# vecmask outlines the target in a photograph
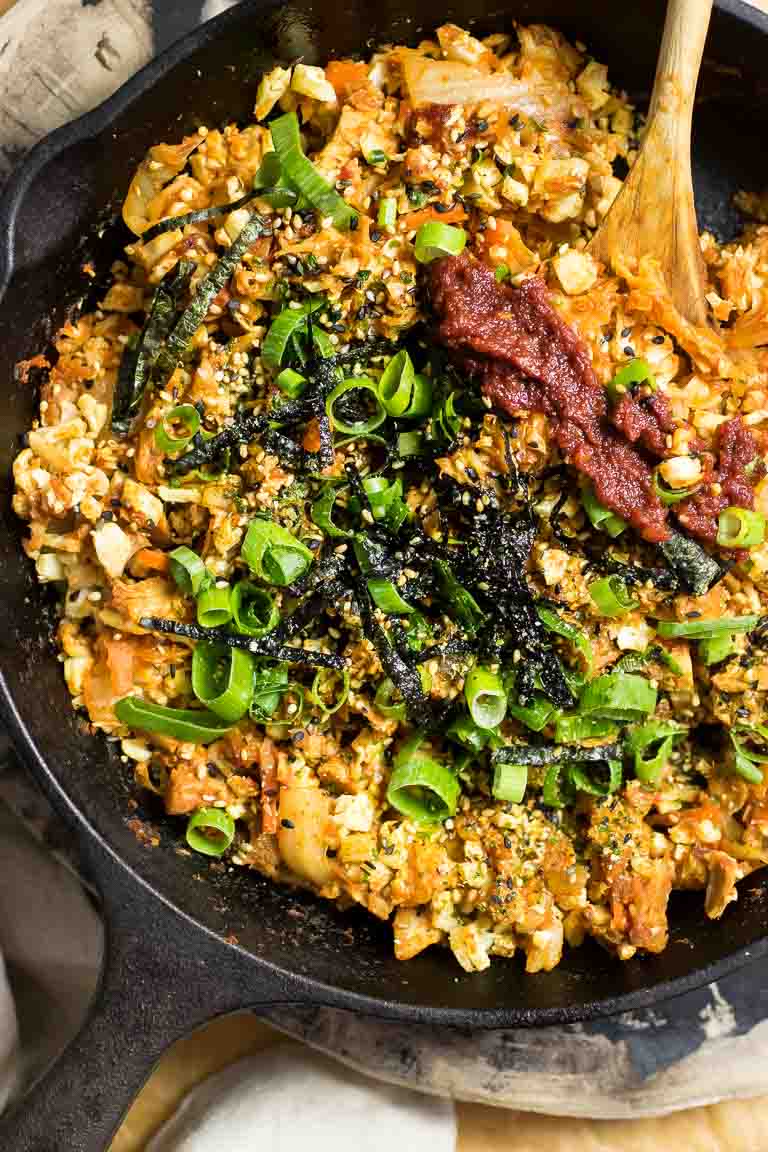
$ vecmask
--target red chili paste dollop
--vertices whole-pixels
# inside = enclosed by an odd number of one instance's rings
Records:
[[[494,405],[510,413],[528,410],[545,413],[564,458],[591,479],[599,501],[629,522],[644,539],[656,543],[669,539],[668,511],[654,490],[652,466],[642,451],[657,457],[668,455],[666,436],[675,427],[666,397],[658,393],[640,400],[627,393],[610,413],[606,393],[595,376],[585,344],[550,304],[546,287],[541,278],[530,277],[517,286],[497,282],[492,270],[466,253],[437,261],[431,265],[431,297],[438,320],[437,338],[458,355],[465,368],[480,379],[483,393]],[[744,468],[758,454],[751,436],[738,419],[725,425],[721,434],[719,471],[712,478],[721,485],[721,494],[711,499],[709,486],[674,509],[690,533],[714,541],[718,514],[728,503],[752,507],[753,492]]]
[[[718,458],[716,470],[713,460],[700,490],[680,505],[677,514],[681,523],[690,534],[714,543],[717,535],[719,514],[726,508],[736,506],[750,509],[754,508],[754,493],[752,482],[763,474],[764,467],[754,471],[752,479],[747,471],[748,465],[754,465],[758,450],[755,439],[739,418],[734,418],[718,427]]]

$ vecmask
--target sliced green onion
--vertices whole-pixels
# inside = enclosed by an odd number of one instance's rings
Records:
[[[387,414],[380,400],[376,386],[370,378],[361,376],[347,378],[337,385],[329,394],[326,400],[326,412],[333,427],[339,431],[354,435],[358,435],[371,432],[385,422]],[[335,406],[341,397],[354,392],[369,393],[375,400],[375,410],[369,417],[355,421],[346,421],[335,412]]]
[[[186,595],[196,596],[213,582],[214,578],[205,565],[201,557],[186,546],[180,546],[169,554],[169,565],[170,573],[180,590]]]
[[[637,778],[646,783],[657,783],[676,743],[684,734],[687,729],[675,723],[652,720],[631,730],[627,735],[625,742],[625,752],[633,757],[634,770]]]
[[[231,588],[227,585],[222,587],[212,586],[199,593],[196,606],[197,622],[201,627],[210,628],[220,627],[228,623],[232,619]]]
[[[124,697],[115,704],[115,713],[121,724],[144,731],[153,732],[184,742],[207,744],[219,739],[231,728],[231,724],[209,710],[179,709],[159,705],[139,697]]]
[[[306,388],[307,382],[306,378],[291,368],[285,368],[278,375],[275,380],[276,386],[287,396],[292,399],[297,399],[302,395]]]
[[[397,217],[397,200],[390,198],[384,198],[379,202],[377,220],[379,227],[384,228],[394,228]]]
[[[258,578],[269,584],[283,586],[289,585],[303,575],[313,561],[313,552],[287,530],[270,519],[258,516],[250,522],[241,550],[241,556]]]
[[[195,696],[214,713],[230,723],[235,723],[248,711],[254,692],[254,659],[247,651],[201,640],[194,648],[192,663],[192,686]]]
[[[719,547],[733,549],[750,549],[762,544],[765,538],[766,526],[766,519],[761,513],[736,506],[732,506],[723,510],[719,515],[716,541]]]
[[[656,382],[652,371],[647,361],[639,357],[635,357],[620,369],[606,386],[606,391],[615,399],[619,398],[630,389],[632,385],[647,383],[652,391],[656,391]]]
[[[588,587],[591,598],[602,615],[610,617],[619,617],[638,607],[638,602],[631,597],[625,583],[616,575],[609,575],[592,582]]]
[[[619,672],[615,672],[598,677],[586,684],[580,699],[579,710],[583,715],[623,722],[633,722],[655,711],[657,700],[657,690],[650,681],[641,676]]]
[[[558,763],[552,763],[548,768],[545,777],[542,790],[542,802],[545,806],[557,808],[565,805],[565,798],[561,789],[561,773],[562,765]]]
[[[264,665],[257,667],[255,672],[253,694],[249,709],[249,714],[253,720],[263,723],[269,722],[279,707],[282,700],[289,688],[288,671],[286,664]]]
[[[276,152],[270,151],[264,155],[260,166],[254,178],[253,189],[255,194],[275,209],[296,206],[299,198],[296,192],[288,186],[282,173],[282,166]]]
[[[748,632],[754,629],[761,619],[758,615],[746,615],[741,617],[724,617],[717,619],[696,619],[681,621],[656,621],[654,626],[658,635],[667,638],[691,638],[695,639],[710,638],[727,633]]]
[[[662,664],[670,670],[675,676],[679,677],[683,675],[683,669],[667,649],[660,645],[651,645],[642,652],[629,652],[620,658],[613,667],[613,671],[632,672],[638,671],[650,663],[657,662]]]
[[[273,597],[263,588],[247,580],[242,580],[237,583],[232,591],[231,600],[232,617],[238,633],[258,638],[264,636],[276,627],[280,619],[280,613]]]
[[[387,800],[392,807],[415,822],[428,824],[441,822],[454,814],[457,806],[460,788],[457,778],[449,766],[433,759],[419,750],[424,738],[423,733],[417,733],[402,745],[395,758],[387,792]]]
[[[334,670],[320,669],[316,672],[309,694],[312,701],[326,716],[336,713],[344,704],[348,698],[350,687],[350,673],[346,668],[340,673]],[[326,702],[330,684],[331,688],[340,681],[340,685],[336,688],[330,704]]]
[[[404,348],[390,360],[379,381],[378,392],[379,398],[388,415],[398,418],[416,418],[430,413],[432,402],[432,388],[430,379],[426,376],[416,374],[410,356]]]
[[[329,483],[311,506],[310,514],[313,522],[328,536],[332,538],[348,538],[354,535],[353,531],[340,528],[333,520],[333,510],[337,499],[341,492],[339,485]]]
[[[497,283],[501,283],[509,279],[511,273],[508,265],[504,264],[500,264],[495,269],[494,276]]]
[[[451,723],[445,731],[445,735],[476,754],[484,749],[493,736],[492,732],[477,725],[468,714],[460,714]]]
[[[381,681],[377,688],[374,698],[375,709],[383,716],[388,719],[393,719],[404,722],[407,715],[407,707],[404,701],[395,702],[394,697],[397,690],[392,680],[387,677]]]
[[[702,639],[698,645],[698,653],[704,665],[709,666],[722,662],[736,651],[735,638],[733,633],[725,633],[718,636]]]
[[[557,612],[544,605],[537,605],[537,614],[547,631],[567,639],[581,654],[590,674],[593,666],[593,655],[591,643],[587,635],[575,626],[562,619]]]
[[[592,525],[612,538],[618,537],[627,527],[627,522],[603,505],[597,498],[591,485],[589,485],[582,490],[582,502],[586,513]]]
[[[608,780],[604,782],[596,778],[580,763],[568,764],[568,773],[571,784],[579,791],[598,796],[605,796],[611,794],[619,789],[622,783],[622,766],[619,760],[610,759],[606,761],[608,769]]]
[[[434,221],[430,221],[421,225],[416,234],[414,242],[415,248],[415,257],[418,263],[428,263],[438,258],[449,256],[457,256],[463,251],[467,240],[467,233],[462,229]]]
[[[510,699],[508,703],[508,714],[531,730],[537,732],[542,731],[551,720],[556,711],[554,705],[543,695],[535,694],[529,704],[524,706]]]
[[[658,468],[656,468],[653,473],[654,477],[654,491],[663,504],[670,506],[683,500],[690,496],[697,491],[700,485],[696,484],[690,487],[678,489],[670,488],[664,480]]]
[[[301,150],[298,120],[295,112],[290,112],[271,121],[270,128],[274,148],[280,161],[283,175],[295,190],[308,201],[321,217],[330,217],[333,225],[338,229],[348,229],[357,226],[358,215],[318,171]]]
[[[488,668],[476,664],[468,671],[464,684],[464,694],[472,719],[481,728],[494,729],[502,722],[507,710],[507,696],[501,676]]]
[[[234,838],[235,830],[235,821],[225,810],[207,807],[196,810],[188,821],[186,832],[186,841],[190,848],[199,853],[213,857],[221,856],[230,846]]]
[[[612,720],[591,716],[584,716],[577,713],[565,713],[557,716],[555,723],[555,743],[560,744],[578,744],[585,740],[613,738],[617,731],[616,725]]]
[[[497,763],[494,768],[494,774],[491,789],[492,795],[499,800],[511,803],[520,803],[523,799],[527,785],[528,771],[526,766],[512,763]]]
[[[275,372],[280,369],[292,338],[305,329],[308,315],[316,312],[326,304],[325,300],[323,297],[304,302],[300,307],[295,308],[285,307],[272,322],[261,348],[261,359],[268,368]]]
[[[457,580],[447,562],[438,559],[433,561],[439,580],[440,594],[449,604],[452,617],[460,623],[465,631],[471,636],[475,634],[477,630],[485,619],[484,614],[473,597]]]
[[[410,514],[408,507],[403,498],[403,486],[402,477],[398,476],[394,481],[388,481],[384,476],[370,476],[363,480],[363,489],[368,499],[372,516],[376,522],[385,524],[391,532],[397,532]]]
[[[415,456],[423,453],[424,449],[424,437],[422,432],[418,431],[408,431],[399,433],[397,441],[397,455],[401,457]]]
[[[183,451],[192,441],[200,428],[201,422],[200,412],[191,404],[181,404],[169,410],[155,427],[155,445],[161,452],[172,453]],[[181,425],[184,431],[180,436],[174,434],[175,425]]]
[[[432,435],[451,443],[457,438],[462,426],[462,418],[455,408],[457,398],[459,393],[453,390],[432,412]]]
[[[415,611],[414,607],[403,599],[395,585],[389,580],[382,578],[372,578],[367,581],[368,591],[377,607],[383,612],[389,614],[409,614]]]

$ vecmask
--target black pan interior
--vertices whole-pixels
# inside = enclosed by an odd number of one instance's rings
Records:
[[[10,465],[34,410],[34,388],[14,381],[14,363],[38,351],[88,285],[79,268],[88,254],[102,271],[114,257],[120,235],[111,230],[94,246],[95,231],[119,202],[136,164],[152,142],[177,139],[196,124],[246,118],[251,110],[259,70],[298,56],[315,63],[334,55],[366,52],[383,41],[410,41],[449,18],[485,31],[509,27],[513,19],[551,23],[586,43],[597,58],[608,63],[612,77],[642,102],[652,78],[662,19],[662,0],[616,6],[615,1],[519,0],[500,6],[467,0],[447,8],[434,0],[381,0],[374,7],[362,1],[332,5],[290,4],[270,9],[252,1],[235,9],[198,36],[191,56],[177,50],[131,86],[128,103],[120,96],[83,126],[53,138],[0,209],[0,227],[15,226],[7,241],[14,269],[0,309],[0,447],[4,529],[0,537],[0,665],[16,727],[42,779],[55,786],[144,881],[203,926],[222,937],[233,933],[250,954],[310,980],[317,1000],[368,997],[389,1013],[481,1026],[562,1020],[618,1009],[701,982],[735,954],[757,949],[768,932],[768,903],[760,878],[743,886],[740,900],[717,925],[704,921],[700,895],[674,899],[671,945],[663,955],[620,964],[591,944],[569,953],[555,972],[526,978],[517,962],[497,962],[488,973],[465,977],[449,954],[433,949],[405,965],[393,961],[389,928],[305,896],[279,890],[254,875],[206,864],[179,851],[179,826],[154,811],[135,809],[135,792],[113,746],[82,734],[82,720],[75,717],[49,637],[50,611],[19,548],[20,528],[10,509]],[[763,80],[768,21],[735,2],[715,11],[697,111],[694,149],[700,219],[724,238],[740,226],[731,198],[738,187],[760,188],[768,182],[764,146],[768,125],[768,84]],[[161,842],[150,848],[127,823],[138,817],[150,821]]]

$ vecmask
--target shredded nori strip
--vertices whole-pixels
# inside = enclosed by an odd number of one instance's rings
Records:
[[[179,216],[167,218],[148,228],[139,238],[139,243],[144,244],[163,234],[176,229],[182,229],[191,224],[203,222],[218,215],[228,214],[243,207],[253,200],[273,194],[279,191],[281,195],[291,195],[291,190],[272,187],[264,187],[251,190],[235,201],[229,202],[190,212]]]
[[[402,696],[411,719],[418,725],[428,727],[433,721],[429,698],[425,693],[417,667],[398,650],[397,640],[401,637],[403,645],[407,647],[403,630],[393,628],[391,637],[374,615],[368,590],[360,580],[357,584],[357,598],[360,610],[363,633],[374,646],[384,671]]]
[[[120,435],[128,435],[139,411],[153,366],[162,345],[173,327],[181,301],[186,294],[195,267],[194,263],[181,260],[162,279],[156,290],[143,328],[135,348],[126,347],[120,365],[114,394],[111,424],[113,431]]]
[[[704,550],[701,545],[679,532],[672,532],[668,540],[659,545],[660,550],[683,584],[694,596],[702,596],[725,575],[725,568]]]
[[[159,384],[165,384],[184,356],[195,333],[203,321],[213,300],[225,286],[241,259],[256,240],[270,231],[268,221],[254,213],[243,227],[237,237],[201,282],[195,295],[176,323],[157,357],[153,374]]]
[[[273,642],[270,634],[263,638],[257,639],[220,630],[156,617],[142,617],[139,622],[140,626],[149,630],[181,636],[194,640],[221,643],[230,647],[243,649],[253,654],[270,658],[281,662],[294,663],[337,670],[342,670],[347,666],[344,658],[339,655],[300,648]]]
[[[531,766],[541,766],[562,763],[597,763],[622,759],[622,747],[618,744],[614,743],[593,747],[586,747],[575,745],[534,745],[530,744],[508,745],[493,752],[492,759],[494,763],[510,763]]]

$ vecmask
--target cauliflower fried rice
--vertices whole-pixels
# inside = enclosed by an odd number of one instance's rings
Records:
[[[415,49],[387,45],[367,60],[276,67],[259,82],[252,124],[200,129],[179,143],[155,145],[138,167],[122,209],[133,236],[97,308],[62,327],[51,350],[20,366],[22,376],[41,381],[39,416],[14,464],[16,514],[30,524],[25,546],[40,579],[61,592],[58,644],[73,705],[133,763],[138,788],[157,794],[191,849],[391,920],[399,959],[442,943],[470,973],[521,951],[528,972],[551,969],[589,934],[621,958],[665,949],[670,891],[702,888],[705,914],[717,919],[737,897],[737,881],[767,863],[768,659],[768,228],[764,203],[744,198],[752,223],[736,244],[701,236],[711,325],[697,329],[679,315],[653,261],[607,269],[586,252],[637,153],[643,122],[600,64],[547,26],[516,27],[481,40],[448,23]]]

